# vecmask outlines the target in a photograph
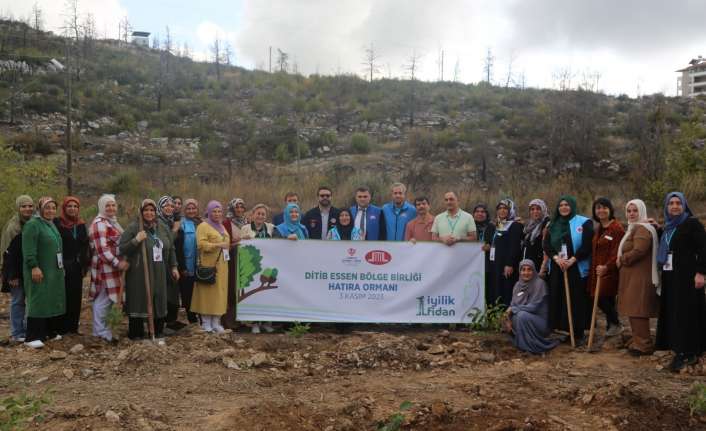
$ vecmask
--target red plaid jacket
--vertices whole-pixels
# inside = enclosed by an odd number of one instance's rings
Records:
[[[90,298],[94,299],[103,289],[107,289],[108,295],[113,302],[118,302],[118,294],[122,290],[121,281],[121,271],[117,268],[120,261],[118,254],[118,246],[121,233],[105,218],[98,216],[92,223],[89,228],[90,245],[92,250]]]

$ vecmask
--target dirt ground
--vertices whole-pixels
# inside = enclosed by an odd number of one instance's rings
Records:
[[[379,429],[397,413],[401,413],[403,430],[687,430],[706,429],[706,418],[690,417],[687,398],[692,383],[706,380],[706,359],[677,375],[666,370],[672,354],[665,352],[634,359],[621,348],[627,334],[606,340],[599,338],[600,351],[592,353],[563,344],[544,357],[518,353],[503,334],[472,333],[465,329],[448,330],[445,326],[393,325],[354,325],[343,335],[330,325],[313,325],[311,331],[299,338],[283,333],[253,335],[246,328],[229,334],[205,335],[193,325],[168,338],[166,347],[123,339],[116,345],[108,345],[90,336],[90,306],[85,304],[80,335],[49,343],[43,350],[36,351],[4,341],[0,346],[0,398],[26,393],[40,395],[49,391],[51,401],[27,429],[58,430],[317,430],[338,431]],[[0,297],[0,333],[5,340],[9,329],[7,295]],[[400,410],[401,403],[410,402],[410,409]],[[599,323],[599,336],[603,334],[603,322]]]

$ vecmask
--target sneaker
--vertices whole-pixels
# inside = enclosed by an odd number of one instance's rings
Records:
[[[33,349],[39,349],[44,347],[46,345],[40,340],[34,340],[30,342],[25,342],[25,346],[29,347]]]
[[[622,334],[624,330],[624,328],[622,324],[613,324],[607,329],[605,337],[613,337]]]
[[[275,330],[270,323],[266,323],[260,326],[264,329],[266,333],[273,333]]]
[[[62,340],[63,337],[59,334],[56,335],[56,336],[52,338],[52,341],[58,341]]]
[[[16,343],[24,343],[25,341],[25,337],[23,336],[21,337],[11,337],[10,340],[11,342]]]
[[[226,329],[219,323],[215,323],[217,324],[213,325],[213,332],[218,333],[216,334],[221,334],[226,332]]]
[[[157,338],[156,341],[158,346],[166,346],[166,342],[164,338]]]
[[[251,332],[254,334],[259,334],[261,332],[260,329],[260,325],[258,324],[253,324],[252,327]]]

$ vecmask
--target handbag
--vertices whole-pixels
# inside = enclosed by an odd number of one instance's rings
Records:
[[[197,253],[197,264],[195,273],[195,277],[196,281],[205,284],[216,284],[217,266],[201,266],[200,253]],[[219,260],[223,249],[221,249],[217,257],[216,262]]]

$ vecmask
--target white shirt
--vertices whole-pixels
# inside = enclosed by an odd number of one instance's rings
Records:
[[[327,239],[330,209],[325,212],[321,209],[321,237],[322,241]]]

